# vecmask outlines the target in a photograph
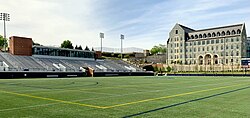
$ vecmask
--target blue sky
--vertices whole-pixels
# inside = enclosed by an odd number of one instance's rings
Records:
[[[58,46],[64,40],[71,40],[74,45],[79,45],[93,47],[99,47],[100,43],[99,32],[105,32],[105,38],[103,41],[103,46],[119,48],[120,44],[119,34],[125,34],[124,47],[137,47],[145,49],[149,49],[158,44],[165,44],[168,38],[168,34],[172,27],[177,23],[179,23],[194,29],[201,29],[220,26],[242,23],[246,23],[247,34],[250,34],[250,0],[0,0],[0,12],[6,12],[11,14],[11,20],[7,25],[7,35],[10,36],[14,35],[27,37],[31,37],[36,42],[46,45],[54,45]],[[3,34],[3,28],[0,28],[0,34]],[[2,27],[4,23],[0,23],[0,27]]]

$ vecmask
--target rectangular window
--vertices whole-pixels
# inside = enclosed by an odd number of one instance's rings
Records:
[[[210,44],[210,40],[207,40],[207,44]]]
[[[175,34],[178,34],[178,30],[177,31],[176,29]]]
[[[216,43],[219,43],[219,39],[216,39]]]
[[[205,41],[202,41],[202,45],[205,45]]]
[[[211,40],[211,44],[214,44],[214,40]]]

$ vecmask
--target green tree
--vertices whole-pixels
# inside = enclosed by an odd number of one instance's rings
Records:
[[[81,44],[78,48],[79,50],[83,50]]]
[[[4,48],[4,44],[7,48],[8,46],[7,39],[0,35],[0,49]]]
[[[91,50],[87,47],[89,46],[86,46],[85,49],[86,50],[90,51]]]
[[[161,54],[166,53],[166,49],[167,50],[165,45],[159,44],[158,46],[154,46],[150,51],[152,55],[153,53],[153,55],[161,53]]]
[[[74,48],[71,42],[72,41],[66,40],[62,42],[64,43],[61,44],[61,48],[66,48],[73,49]]]

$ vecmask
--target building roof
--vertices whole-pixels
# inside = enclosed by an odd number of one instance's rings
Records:
[[[185,32],[191,32],[196,30],[193,29],[180,24],[178,24],[179,26],[185,30]]]
[[[242,24],[238,24],[234,25],[230,25],[217,27],[204,29],[196,30],[195,29],[196,32],[205,31],[212,30],[221,29],[230,28],[241,27],[244,25]]]

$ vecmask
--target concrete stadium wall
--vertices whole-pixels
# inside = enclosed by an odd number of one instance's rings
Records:
[[[111,76],[154,76],[154,73],[152,72],[95,72],[94,75],[94,77],[98,77]]]
[[[85,77],[86,75],[86,73],[84,72],[26,72],[22,71],[24,72],[0,72],[0,79],[4,79],[17,78],[56,78],[71,77]]]

